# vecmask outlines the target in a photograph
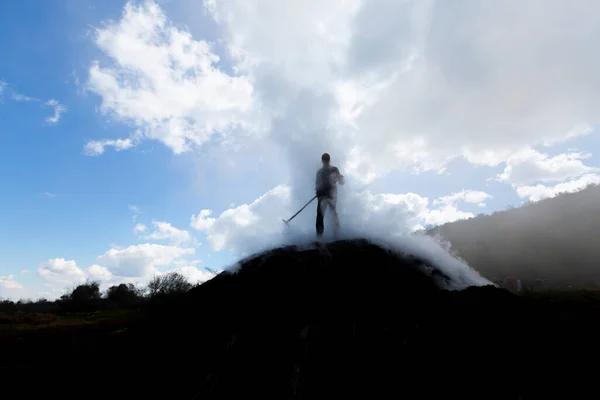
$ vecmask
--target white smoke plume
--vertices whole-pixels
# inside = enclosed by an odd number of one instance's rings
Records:
[[[332,164],[338,166],[346,178],[346,185],[339,187],[338,210],[341,222],[340,239],[361,238],[373,239],[386,243],[395,250],[413,254],[430,262],[453,280],[452,288],[457,289],[472,285],[491,284],[465,263],[455,258],[438,242],[431,238],[409,235],[414,228],[413,218],[420,216],[406,207],[406,203],[390,204],[378,213],[377,196],[372,194],[368,187],[369,171],[364,169],[363,158],[354,135],[366,136],[368,132],[358,132],[352,119],[343,114],[352,110],[350,89],[339,82],[339,73],[348,67],[346,59],[320,55],[351,51],[348,47],[349,23],[357,9],[358,3],[341,2],[329,5],[330,9],[321,11],[320,17],[326,16],[330,36],[320,38],[317,33],[302,39],[310,42],[309,54],[297,55],[283,48],[280,56],[269,53],[274,50],[254,46],[255,36],[263,33],[248,27],[249,19],[238,21],[234,18],[241,17],[233,2],[214,3],[214,14],[231,46],[244,48],[244,55],[240,60],[240,69],[253,81],[256,99],[265,109],[278,111],[272,120],[267,138],[271,152],[271,162],[279,168],[285,167],[289,177],[287,184],[290,191],[277,198],[282,204],[274,208],[270,207],[258,216],[260,222],[247,228],[249,233],[241,247],[243,252],[260,251],[284,244],[307,245],[315,240],[315,228],[316,200],[288,225],[281,222],[280,218],[288,218],[299,209],[313,196],[316,171],[321,166],[320,155],[327,151],[332,157]],[[332,240],[330,214],[326,213],[326,227],[325,240]],[[269,232],[260,231],[260,223],[268,225],[277,224],[279,229]],[[306,64],[304,71],[299,70],[293,62]],[[224,21],[219,15],[227,15],[232,20]],[[277,8],[274,2],[268,2],[270,7]],[[289,214],[276,215],[275,210]],[[311,19],[309,15],[303,15],[299,18]],[[301,61],[295,57],[307,57]]]

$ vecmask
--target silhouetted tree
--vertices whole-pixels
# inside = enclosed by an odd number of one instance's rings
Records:
[[[123,283],[121,284],[109,287],[106,293],[107,300],[115,304],[121,308],[126,308],[135,306],[139,304],[141,296],[140,292],[136,289],[134,285],[130,283],[128,284]]]
[[[91,281],[84,284],[77,286],[72,292],[70,296],[70,300],[77,302],[88,302],[93,300],[97,300],[101,298],[100,287],[100,282],[96,281]]]
[[[163,275],[156,276],[148,283],[149,295],[151,297],[162,295],[176,294],[186,292],[193,287],[184,276],[176,272],[170,272]]]
[[[64,311],[87,311],[101,308],[101,301],[100,282],[96,281],[89,281],[84,284],[79,285],[70,292],[60,297],[61,305],[61,309]]]

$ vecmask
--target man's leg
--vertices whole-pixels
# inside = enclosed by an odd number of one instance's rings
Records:
[[[329,205],[331,213],[333,225],[334,233],[334,235],[337,239],[339,232],[339,220],[336,208],[336,199],[334,198],[329,201]]]
[[[324,229],[324,214],[326,203],[323,197],[319,197],[318,200],[317,210],[316,225],[316,229],[317,237],[321,237],[323,233]]]

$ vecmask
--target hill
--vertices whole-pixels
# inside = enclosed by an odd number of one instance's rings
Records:
[[[439,235],[451,242],[452,250],[486,278],[497,281],[509,278],[521,279],[540,287],[600,288],[600,247],[597,240],[600,235],[600,186],[593,185],[577,193],[567,193],[521,207],[446,224],[427,231],[430,235]]]
[[[108,327],[16,335],[3,338],[0,344],[0,359],[8,374],[12,367],[20,367],[19,374],[37,382],[20,392],[26,397],[59,395],[63,398],[99,397],[206,398],[323,398],[368,397],[524,399],[546,398],[557,389],[556,384],[566,385],[565,373],[583,370],[581,358],[598,356],[599,313],[595,303],[559,303],[521,297],[493,286],[471,287],[457,292],[444,289],[450,282],[437,266],[405,253],[396,253],[366,240],[351,240],[314,247],[286,247],[262,253],[241,261],[237,270],[224,273],[182,295],[153,304],[144,320],[112,332]],[[68,391],[64,385],[43,385],[40,380],[51,377],[68,383]]]

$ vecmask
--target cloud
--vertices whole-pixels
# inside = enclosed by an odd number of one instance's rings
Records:
[[[578,178],[552,186],[548,186],[540,184],[532,186],[520,186],[516,188],[517,193],[519,197],[528,199],[528,200],[533,202],[548,198],[554,197],[562,193],[571,193],[579,191],[590,185],[596,184],[600,184],[600,175],[596,174],[587,174]]]
[[[106,282],[110,281],[113,277],[111,272],[105,267],[95,264],[86,269],[86,274],[90,279],[99,281]]]
[[[4,90],[6,89],[7,85],[5,81],[0,80],[0,100],[2,99]]]
[[[289,214],[289,201],[290,187],[283,185],[278,185],[251,203],[241,205],[223,212],[216,218],[208,217],[213,213],[209,210],[203,210],[197,215],[191,216],[191,226],[195,229],[205,232],[208,240],[214,250],[219,251],[225,248],[241,253],[260,248],[271,239],[281,233],[283,226],[281,220],[282,216]],[[264,221],[266,215],[270,216],[269,221]]]
[[[184,276],[190,283],[195,284],[204,282],[214,277],[216,273],[205,270],[203,270],[193,266],[185,266],[179,267],[165,272],[165,273],[172,272],[177,272]],[[217,273],[221,271],[215,271]]]
[[[145,239],[150,240],[167,240],[171,244],[175,245],[188,244],[194,242],[192,237],[188,231],[179,229],[174,227],[168,222],[152,221],[155,230],[151,234],[144,236]]]
[[[134,232],[137,234],[138,233],[143,233],[147,231],[147,229],[146,225],[138,223],[139,224],[136,224],[134,228]]]
[[[138,245],[132,245],[125,248],[112,248],[102,255],[97,258],[98,262],[106,267],[114,276],[127,277],[147,278],[155,273],[160,266],[167,266],[181,257],[187,255],[194,254],[195,248],[186,248],[146,243]]]
[[[97,141],[89,141],[85,144],[84,149],[84,154],[90,156],[96,156],[104,154],[106,147],[113,147],[116,151],[120,151],[129,149],[134,148],[136,144],[134,140],[130,138],[125,139],[118,139],[114,140],[110,139]]]
[[[46,102],[45,105],[49,106],[54,108],[54,115],[46,118],[46,122],[52,124],[56,124],[64,113],[67,112],[67,108],[65,105],[61,104],[56,100],[55,99],[51,99]]]
[[[74,260],[66,260],[62,258],[51,259],[40,265],[37,271],[40,277],[46,282],[48,286],[59,290],[63,290],[90,280],[100,281],[104,285],[118,284],[123,282],[130,283],[147,280],[153,275],[159,272],[158,267],[188,267],[193,266],[194,262],[183,260],[183,256],[192,254],[196,251],[192,248],[182,248],[174,246],[167,246],[145,243],[147,244],[134,245],[124,248],[113,247],[103,254],[97,257],[98,262],[85,269],[80,268]],[[192,274],[187,269],[185,273]]]
[[[428,214],[426,218],[426,223],[433,226],[441,225],[458,220],[471,218],[475,216],[473,213],[461,211],[457,209],[455,205],[451,204],[447,204],[442,207],[438,209],[431,210]]]
[[[192,215],[190,223],[191,227],[197,230],[207,232],[217,219],[210,217],[212,214],[212,210],[206,209],[202,209],[198,215]],[[234,206],[230,208],[234,208]]]
[[[245,76],[231,76],[215,67],[220,58],[212,52],[210,43],[200,40],[194,40],[189,33],[173,26],[158,5],[150,0],[137,5],[127,2],[120,20],[116,22],[109,22],[95,31],[95,44],[111,59],[111,65],[101,66],[99,61],[94,61],[89,70],[88,89],[102,97],[101,110],[140,129],[142,138],[161,141],[176,153],[182,153],[207,142],[214,134],[225,135],[229,132],[237,130],[251,131],[255,129],[252,116],[248,114],[253,105],[253,88]]]
[[[134,223],[136,222],[139,216],[139,215],[143,213],[139,207],[135,205],[128,205],[128,207],[132,214],[132,219]]]
[[[22,271],[21,269],[21,274],[24,275],[28,274],[31,272],[27,269],[23,269]]]
[[[18,93],[14,92],[16,93],[13,93],[12,98],[13,100],[23,102],[38,102],[41,100],[40,99],[28,96]]]
[[[9,275],[7,276],[0,276],[0,287],[4,289],[23,289],[22,285],[18,282],[14,280],[14,275]]]
[[[509,183],[515,186],[522,186],[538,182],[561,182],[568,179],[575,178],[597,171],[598,168],[591,167],[584,164],[582,160],[589,158],[592,155],[577,152],[565,153],[550,157],[535,150],[529,148],[521,151],[510,157],[507,161],[505,169],[497,178],[501,181]]]
[[[41,100],[40,99],[32,97],[22,94],[18,93],[13,91],[11,98],[16,101],[23,102],[38,102]]]
[[[49,192],[44,192],[43,195],[48,198],[51,199],[55,198],[56,196],[56,194]]]
[[[37,271],[40,277],[51,284],[66,287],[66,286],[85,282],[87,277],[83,271],[79,268],[74,260],[66,260],[63,258],[54,258],[56,259],[51,259],[39,266]]]
[[[446,196],[441,197],[433,202],[434,205],[452,205],[460,201],[472,204],[476,204],[480,207],[484,207],[486,205],[485,201],[492,198],[492,196],[482,191],[470,190],[462,190],[462,191]]]
[[[10,299],[14,301],[21,299],[28,298],[32,297],[30,291],[26,288],[19,282],[14,279],[14,275],[8,275],[6,276],[0,276],[0,299]]]

